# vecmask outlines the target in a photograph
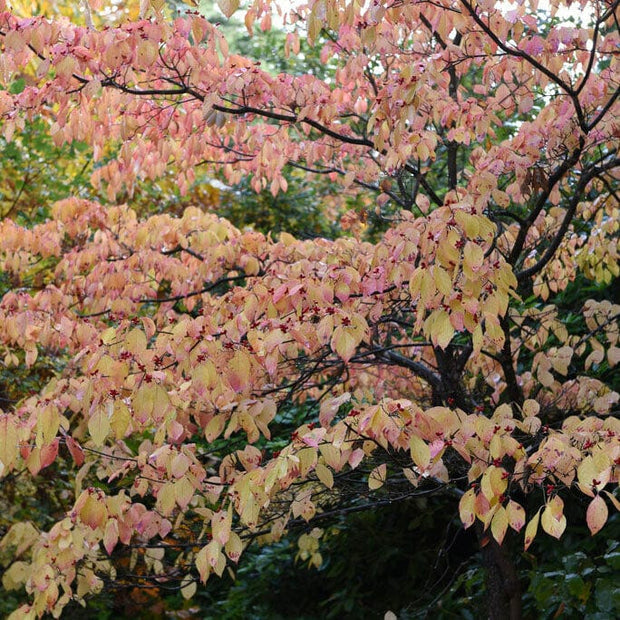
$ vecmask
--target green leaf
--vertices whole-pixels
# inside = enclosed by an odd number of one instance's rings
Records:
[[[10,93],[15,95],[23,92],[26,86],[26,82],[25,78],[18,78],[10,85],[9,90]]]

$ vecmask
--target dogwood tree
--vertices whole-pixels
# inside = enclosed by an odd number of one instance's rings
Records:
[[[0,259],[7,282],[0,307],[0,333],[5,367],[33,367],[42,356],[63,360],[62,369],[41,389],[0,414],[0,475],[6,480],[56,467],[71,481],[73,492],[63,496],[66,510],[51,526],[22,520],[11,525],[0,546],[14,560],[2,576],[5,589],[25,588],[27,600],[12,617],[59,616],[70,600],[83,601],[116,576],[115,554],[126,546],[157,582],[177,586],[190,598],[199,583],[236,565],[248,542],[276,540],[296,519],[310,521],[348,503],[386,496],[392,501],[431,491],[450,493],[465,528],[476,527],[487,570],[490,617],[520,617],[519,581],[505,545],[518,534],[526,550],[540,530],[559,539],[566,527],[565,505],[583,505],[588,529],[595,535],[618,507],[619,423],[611,370],[618,362],[618,304],[589,299],[569,324],[554,303],[554,296],[578,277],[610,284],[618,275],[618,3],[599,0],[506,3],[462,0],[371,2],[312,0],[293,8],[261,0],[242,6],[247,31],[270,28],[274,10],[288,29],[284,54],[298,54],[301,38],[321,47],[321,59],[337,67],[332,80],[305,74],[270,74],[255,60],[231,54],[218,26],[191,12],[169,21],[160,1],[143,2],[141,18],[106,28],[91,16],[105,3],[93,0],[81,24],[58,17],[18,17],[3,0],[0,4],[2,132],[9,141],[35,119],[46,119],[55,143],[86,142],[98,163],[91,182],[107,193],[109,205],[70,197],[53,204],[49,221],[28,228],[6,218],[0,226]],[[392,218],[388,231],[375,243],[362,240],[366,212],[345,215],[352,237],[301,241],[284,232],[275,240],[192,207],[179,216],[142,217],[115,198],[174,167],[182,192],[191,187],[197,166],[217,167],[231,185],[250,175],[255,191],[287,192],[286,166],[329,176],[336,192],[358,188],[376,192],[376,214]],[[304,404],[308,420],[283,442],[270,430],[291,403]],[[316,536],[299,540],[305,557],[318,561]],[[241,9],[239,0],[217,1],[226,18]]]

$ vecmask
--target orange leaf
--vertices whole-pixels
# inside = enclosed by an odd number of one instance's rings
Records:
[[[76,465],[79,467],[83,464],[84,460],[84,454],[82,449],[78,442],[71,437],[67,436],[65,440],[66,445]]]

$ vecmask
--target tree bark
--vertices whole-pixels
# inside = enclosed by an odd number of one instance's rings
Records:
[[[506,543],[501,547],[489,533],[485,533],[480,525],[477,533],[481,547],[482,559],[485,572],[486,594],[489,620],[522,620],[522,612],[521,588],[518,574],[514,563],[506,547]]]

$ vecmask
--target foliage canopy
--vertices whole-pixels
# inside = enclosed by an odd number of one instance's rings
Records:
[[[555,298],[575,280],[610,284],[618,279],[618,57],[617,2],[552,0],[544,11],[535,0],[504,6],[487,0],[381,1],[314,0],[279,12],[288,28],[284,54],[298,54],[301,36],[320,48],[320,60],[336,67],[333,79],[318,72],[273,73],[256,61],[231,53],[220,28],[194,12],[171,20],[161,1],[141,2],[140,13],[107,28],[91,15],[19,17],[0,0],[0,112],[4,139],[10,143],[34,123],[47,123],[54,144],[88,144],[96,164],[90,180],[110,204],[73,196],[54,202],[50,219],[30,226],[6,217],[0,225],[0,260],[4,276],[0,331],[5,367],[30,370],[42,359],[56,360],[44,386],[0,413],[0,475],[7,481],[52,471],[69,486],[51,524],[17,518],[0,542],[0,552],[12,560],[1,581],[7,590],[25,588],[27,599],[13,617],[58,616],[71,600],[82,601],[111,581],[139,577],[178,587],[190,599],[199,583],[236,565],[248,542],[278,540],[290,525],[353,507],[441,492],[453,497],[464,527],[476,527],[487,569],[491,617],[520,617],[520,592],[506,547],[519,531],[526,550],[541,529],[555,539],[563,536],[570,507],[583,507],[588,530],[596,535],[616,509],[620,448],[614,368],[620,358],[617,302],[591,298],[565,316]],[[181,194],[192,189],[199,166],[219,171],[231,186],[248,179],[254,191],[287,192],[289,168],[329,178],[336,192],[375,191],[377,214],[391,214],[390,227],[377,241],[363,240],[366,210],[349,211],[341,222],[353,236],[299,240],[283,231],[278,238],[234,225],[193,205],[179,214],[142,215],[116,198],[131,199],[139,184],[174,169]],[[246,28],[270,30],[274,2],[255,0],[244,8]],[[298,404],[306,416],[287,438],[274,433]],[[318,543],[311,531],[300,539],[301,554],[318,564]],[[239,10],[239,0],[217,1],[226,18]],[[562,12],[569,4],[582,8],[577,19]]]

